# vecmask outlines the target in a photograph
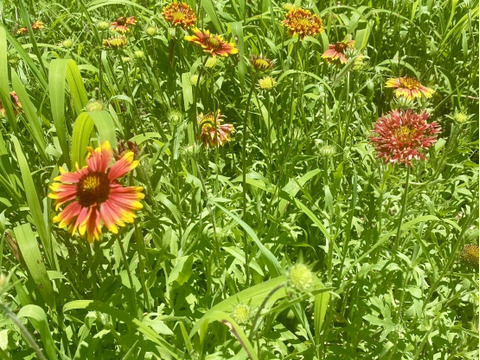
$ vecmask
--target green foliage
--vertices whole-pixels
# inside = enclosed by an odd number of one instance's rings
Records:
[[[478,209],[479,3],[471,0],[433,1],[291,1],[321,17],[324,31],[316,36],[292,37],[282,23],[291,4],[270,0],[185,0],[196,11],[198,27],[220,35],[239,49],[237,54],[210,60],[201,47],[184,39],[194,31],[171,26],[161,14],[167,1],[138,0],[46,1],[0,2],[0,254],[0,358],[5,359],[346,359],[478,359],[478,270],[473,252],[467,262],[460,257],[466,244],[478,245]],[[57,209],[48,195],[61,169],[73,172],[86,165],[87,147],[95,148],[108,140],[118,161],[129,147],[140,164],[114,184],[142,187],[145,198],[133,224],[127,223],[115,235],[104,226],[101,241],[92,244],[52,220],[67,204]],[[413,160],[413,167],[382,163],[369,139],[376,119],[398,108],[427,113],[441,128],[436,143],[425,152],[426,160]],[[404,76],[414,77],[435,91],[432,97],[409,101],[396,97],[385,81]],[[121,17],[135,16],[136,24],[128,27],[126,47],[114,50],[103,47],[103,40],[119,35],[112,26],[105,30],[99,23],[109,24]],[[346,64],[327,63],[322,55],[332,43],[354,39]],[[220,109],[222,122],[209,122],[214,132],[206,136],[197,120],[199,114],[216,116]],[[229,123],[236,129],[224,146],[215,146],[213,140]],[[262,55],[273,62],[273,69],[255,70],[249,57]],[[296,263],[313,274],[290,281],[291,269]],[[271,75],[277,86],[262,90],[258,80]],[[34,21],[43,21],[45,28],[32,28]],[[14,90],[21,106],[12,101]],[[26,26],[25,35],[16,32]]]

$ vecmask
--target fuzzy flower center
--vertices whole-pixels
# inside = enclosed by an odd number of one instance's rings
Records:
[[[401,78],[400,83],[401,81],[401,87],[403,87],[411,90],[414,89],[418,89],[420,86],[420,82],[417,80],[413,78],[405,77],[406,78]]]
[[[210,38],[206,39],[206,44],[210,47],[215,50],[219,50],[222,48],[222,44],[217,38],[213,37],[208,37]]]
[[[101,203],[107,200],[110,193],[110,182],[106,173],[93,172],[85,175],[81,178],[77,185],[78,201],[83,207],[88,207],[96,203]]]
[[[395,131],[395,136],[402,141],[406,142],[412,140],[413,137],[416,131],[412,128],[408,126],[401,126],[400,128]]]
[[[183,21],[186,17],[186,15],[184,13],[180,12],[174,12],[173,15],[173,21]]]
[[[335,45],[335,50],[336,52],[340,52],[343,53],[345,49],[346,49],[350,46],[346,43],[342,42],[337,42]]]

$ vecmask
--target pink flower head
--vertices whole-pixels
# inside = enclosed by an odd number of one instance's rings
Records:
[[[408,166],[412,166],[411,159],[426,159],[425,154],[422,152],[434,145],[437,140],[437,135],[441,129],[437,122],[427,123],[429,114],[425,112],[419,113],[415,113],[410,109],[406,111],[402,110],[395,110],[390,112],[385,116],[379,118],[375,124],[370,141],[375,147],[379,158],[381,158],[387,163],[399,163]]]

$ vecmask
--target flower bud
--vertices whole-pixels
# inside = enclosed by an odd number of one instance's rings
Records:
[[[295,289],[301,291],[306,291],[312,286],[313,282],[313,274],[306,265],[302,264],[296,264],[291,267],[288,276],[288,284]]]
[[[248,322],[250,318],[250,308],[248,305],[242,304],[237,304],[233,310],[231,314],[231,317],[240,325],[244,324]]]
[[[157,33],[157,29],[154,27],[148,27],[146,30],[147,35],[152,36],[153,36]]]
[[[109,29],[110,25],[108,22],[104,21],[99,21],[97,24],[98,28],[101,30],[105,30]]]
[[[93,100],[94,101],[90,101],[86,106],[86,110],[89,112],[96,112],[101,111],[104,109],[104,105],[101,101]]]

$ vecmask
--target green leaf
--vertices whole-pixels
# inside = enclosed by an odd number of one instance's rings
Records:
[[[36,330],[37,330],[41,337],[47,355],[50,360],[57,360],[57,352],[51,332],[48,325],[47,315],[43,309],[36,305],[30,304],[21,308],[17,315],[18,318],[28,318]]]
[[[18,246],[26,265],[29,273],[37,287],[45,302],[47,304],[52,307],[55,307],[54,295],[52,286],[49,279],[39,248],[36,237],[31,228],[30,224],[26,224],[20,225],[14,228],[14,231]]]
[[[113,308],[106,304],[98,301],[90,300],[76,300],[65,304],[63,308],[63,312],[68,312],[72,310],[89,310],[98,311],[109,315],[116,319],[124,322],[127,326],[140,332],[147,338],[156,344],[162,349],[164,350],[174,358],[177,359],[179,358],[174,349],[167,341],[160,336],[151,328],[129,314],[123,311]]]

